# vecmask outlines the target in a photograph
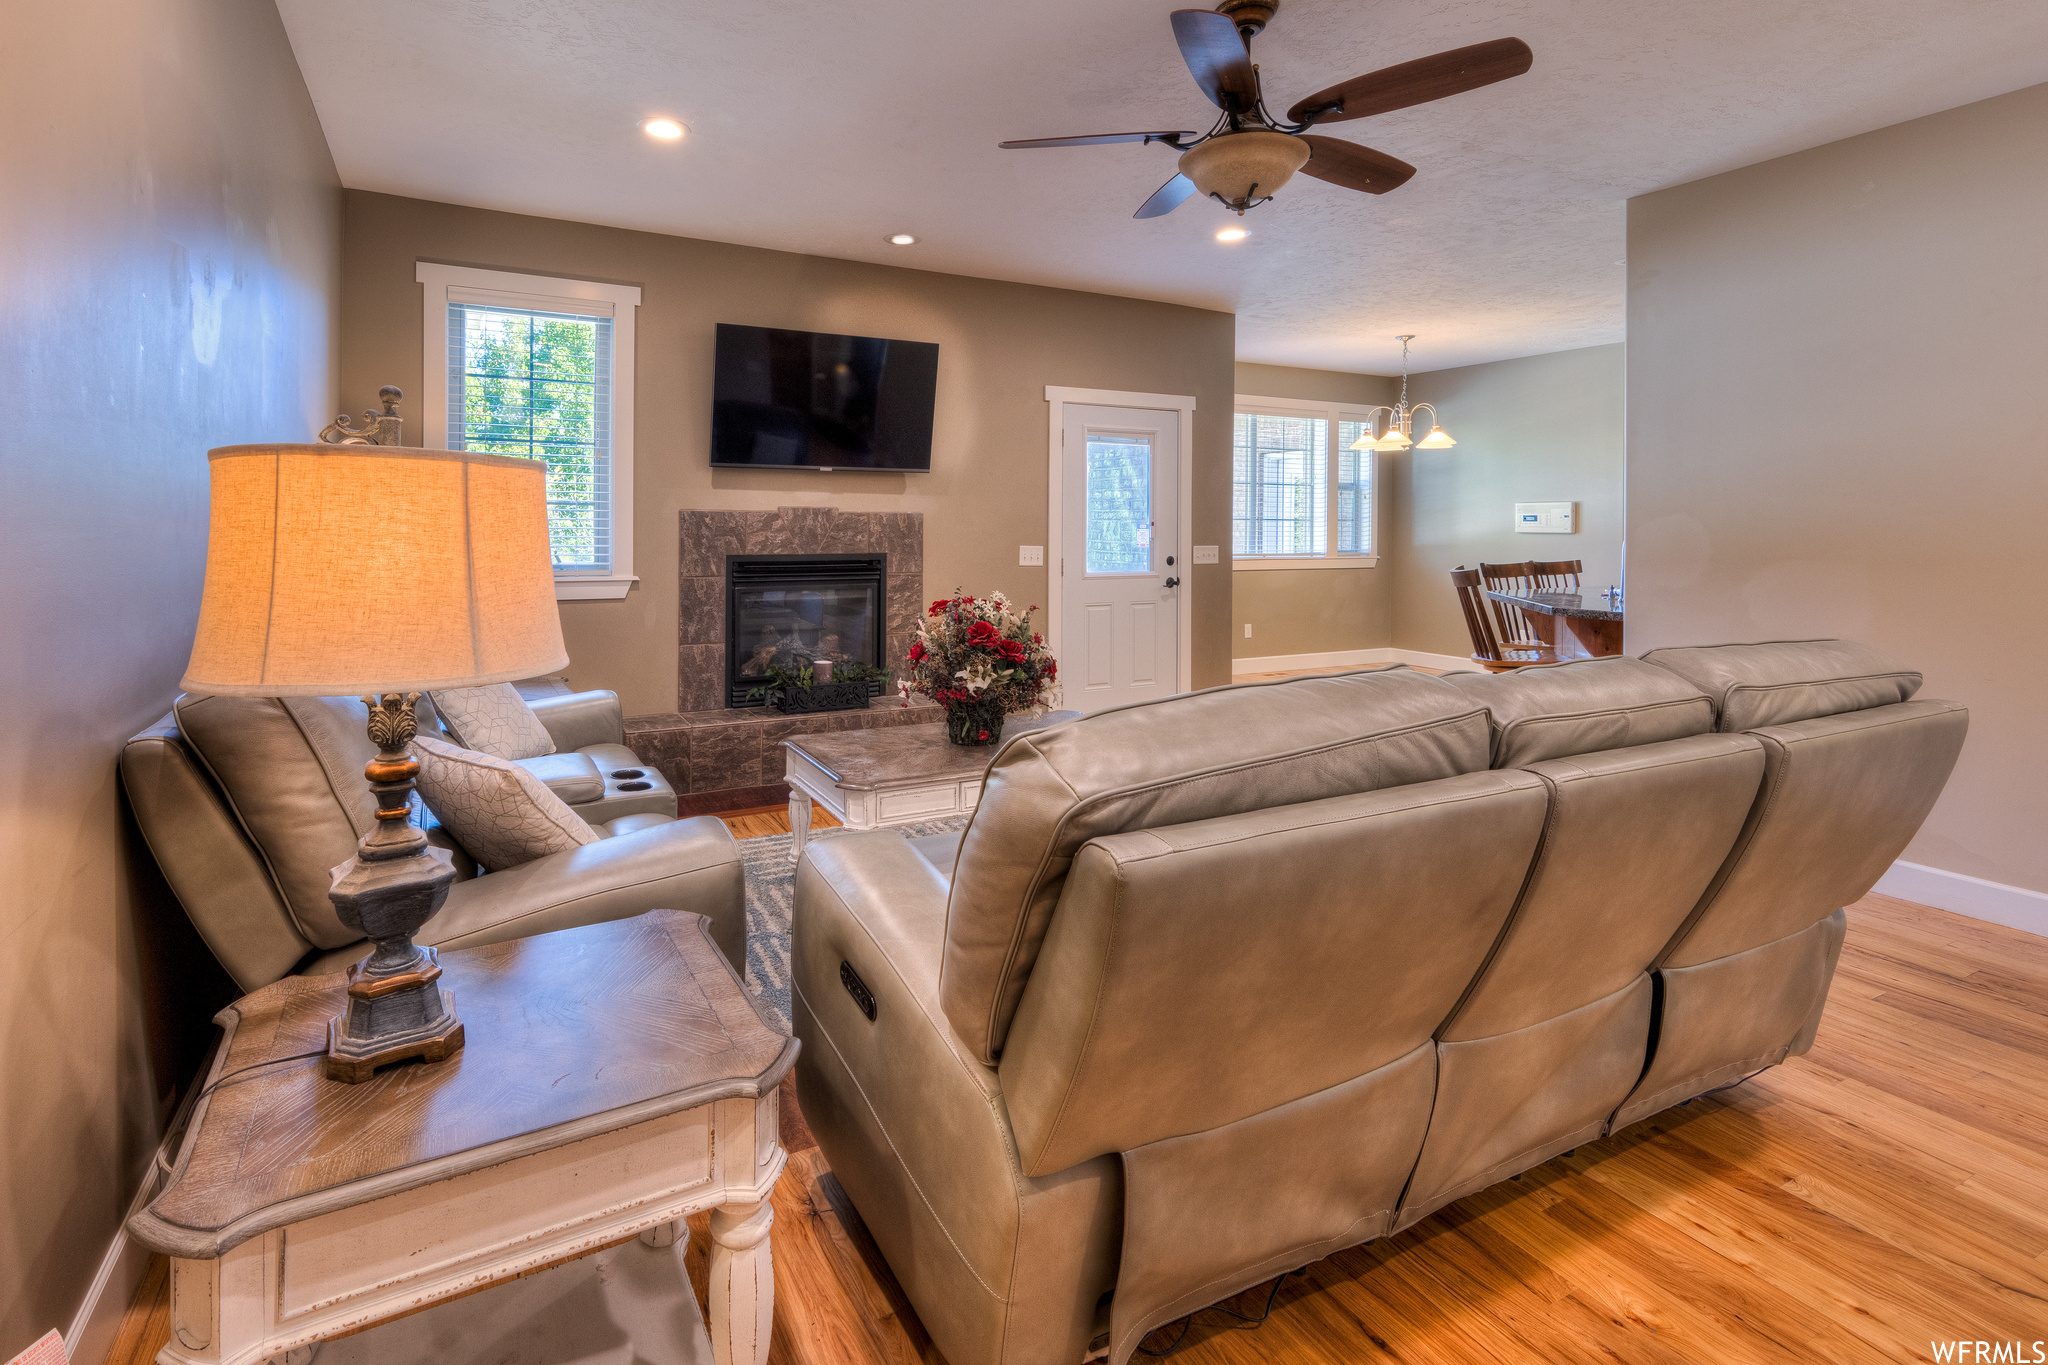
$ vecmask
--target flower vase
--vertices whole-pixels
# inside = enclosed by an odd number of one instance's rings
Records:
[[[948,705],[946,722],[948,737],[952,743],[967,746],[993,745],[1000,741],[1005,711],[1002,701],[977,700],[972,702]]]

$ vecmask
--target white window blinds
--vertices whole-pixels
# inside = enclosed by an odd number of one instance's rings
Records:
[[[452,288],[447,309],[448,443],[451,448],[537,459],[546,462],[551,549],[556,573],[610,573],[613,561],[613,321],[610,304],[596,303],[588,313],[458,301]]]
[[[1234,420],[1233,556],[1319,556],[1326,553],[1328,541],[1327,508],[1330,424],[1327,419],[1239,412]]]

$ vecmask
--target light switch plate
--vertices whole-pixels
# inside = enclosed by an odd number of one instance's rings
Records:
[[[1215,545],[1194,545],[1192,563],[1199,565],[1219,563],[1219,547]]]
[[[1575,534],[1575,502],[1536,502],[1515,504],[1515,532],[1520,533],[1545,534]]]
[[[1019,566],[1044,566],[1044,547],[1032,545],[1019,545]]]

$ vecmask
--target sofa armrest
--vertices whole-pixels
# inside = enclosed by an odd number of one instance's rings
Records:
[[[1079,1361],[1096,1329],[1096,1305],[1115,1280],[1122,1188],[1118,1155],[1094,1158],[1053,1176],[1034,1180],[1021,1170],[997,1071],[980,1063],[946,1018],[938,998],[949,886],[934,864],[894,831],[843,833],[807,845],[793,885],[792,1028],[803,1044],[795,1067],[804,1117],[934,1341],[950,1360]],[[870,1019],[842,977],[842,963],[864,982],[876,1010]]]
[[[443,949],[474,947],[572,927],[630,917],[655,908],[671,908],[705,914],[711,921],[711,937],[737,971],[745,968],[745,892],[741,861],[735,840],[721,820],[700,816],[627,833],[455,884],[441,910],[421,928],[416,941]]]
[[[572,753],[590,745],[624,743],[623,713],[617,694],[609,690],[593,690],[528,700],[528,705],[552,737],[559,752]]]

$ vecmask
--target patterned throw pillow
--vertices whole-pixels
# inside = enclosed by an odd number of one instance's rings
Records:
[[[440,739],[422,735],[413,740],[412,752],[421,765],[417,785],[423,800],[439,821],[478,862],[490,870],[500,870],[597,841],[601,836],[533,775],[509,761],[458,747]]]
[[[556,753],[552,737],[511,683],[502,683],[489,686],[435,691],[430,697],[452,739],[462,748],[504,759],[528,759]]]

